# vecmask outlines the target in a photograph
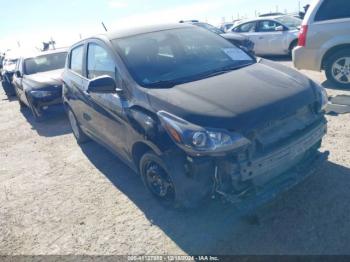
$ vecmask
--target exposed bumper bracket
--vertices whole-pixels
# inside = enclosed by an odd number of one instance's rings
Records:
[[[251,188],[245,191],[238,195],[233,195],[222,192],[216,189],[216,193],[220,196],[226,201],[234,204],[237,209],[241,211],[247,210],[251,210],[257,208],[270,201],[280,194],[287,191],[307,178],[314,174],[327,159],[329,155],[329,151],[323,152],[325,153],[318,152],[312,159],[277,177],[261,188]]]

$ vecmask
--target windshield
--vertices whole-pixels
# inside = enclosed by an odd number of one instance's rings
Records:
[[[190,28],[173,29],[143,34],[114,40],[112,42],[120,54],[132,76],[137,81],[139,85],[146,87],[160,87],[163,83],[165,88],[178,84],[197,80],[225,72],[254,63],[254,59],[246,53],[223,38],[201,28],[194,27]]]
[[[289,16],[283,16],[281,17],[275,18],[275,20],[283,24],[289,28],[291,29],[295,29],[301,26],[302,20],[298,18]]]
[[[214,33],[219,34],[223,34],[225,33],[221,30],[209,24],[205,23],[196,23],[193,25],[196,25],[203,28],[208,30]]]
[[[10,66],[8,65],[13,65],[17,63],[17,59],[7,59],[9,60],[5,60],[5,65]]]
[[[49,71],[63,68],[65,64],[65,61],[67,53],[66,52],[62,52],[60,53],[56,53],[44,55],[32,58],[25,59],[24,62],[24,73],[27,75],[35,74],[37,73]]]

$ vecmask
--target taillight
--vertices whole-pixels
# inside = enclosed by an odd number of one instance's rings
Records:
[[[308,29],[308,25],[303,25],[300,30],[298,40],[298,46],[300,46],[305,47],[306,45],[307,35]]]

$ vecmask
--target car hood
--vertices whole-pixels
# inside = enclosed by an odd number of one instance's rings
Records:
[[[244,41],[250,39],[246,36],[238,33],[225,33],[220,35],[226,39],[230,39],[238,41]]]
[[[3,71],[8,72],[14,72],[16,67],[16,64],[9,64],[11,65],[6,65],[3,67]]]
[[[38,89],[43,88],[56,86],[60,86],[62,85],[61,76],[63,72],[63,69],[58,69],[60,70],[55,70],[38,73],[30,75],[25,75],[24,80],[25,81],[27,86],[29,86],[33,89]]]
[[[294,114],[302,107],[313,104],[316,100],[316,96],[313,86],[313,82],[294,70],[267,60],[263,60],[254,64],[228,73],[197,81],[183,84],[167,89],[149,89],[148,94],[151,105],[155,111],[164,110],[180,117],[190,122],[204,127],[221,128],[237,131],[244,133],[256,128],[264,126],[272,121],[278,120]]]

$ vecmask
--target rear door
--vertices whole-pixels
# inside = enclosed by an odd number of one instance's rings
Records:
[[[86,93],[84,88],[83,81],[85,77],[83,72],[84,62],[84,55],[86,43],[82,42],[72,48],[68,55],[67,62],[67,69],[64,74],[64,86],[65,92],[64,94],[70,105],[82,129],[86,132],[91,132],[91,127],[89,121],[86,121],[84,117],[85,112],[88,110],[87,103]]]
[[[286,53],[286,49],[288,49],[287,40],[288,37],[287,32],[288,29],[281,24],[275,21],[271,20],[262,20],[257,23],[256,30],[257,34],[259,54],[274,54],[278,55]],[[276,31],[276,27],[281,27],[285,30],[281,31]]]
[[[23,69],[23,60],[21,57],[17,62],[15,71],[13,79],[13,83],[14,87],[19,99],[27,104],[28,104],[27,100],[26,99],[23,87],[23,78],[25,78],[24,72]],[[21,74],[21,77],[17,77],[16,73],[18,70]]]
[[[256,31],[256,22],[254,21],[250,22],[249,22],[241,24],[233,28],[235,29],[231,30],[234,32],[240,33],[248,37],[254,44],[254,51],[256,54],[260,54],[261,52],[261,46],[260,42],[259,35]]]

